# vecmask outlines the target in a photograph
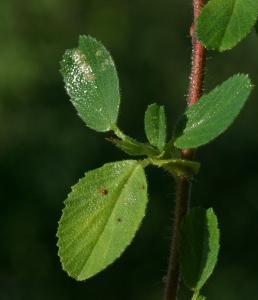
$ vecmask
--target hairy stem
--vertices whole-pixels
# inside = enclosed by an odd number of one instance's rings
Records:
[[[197,102],[200,97],[202,93],[203,86],[204,72],[205,64],[206,50],[197,39],[195,35],[195,27],[196,21],[200,14],[201,9],[204,4],[204,0],[193,0],[194,18],[193,24],[190,29],[190,33],[192,38],[192,65],[188,97],[187,101],[189,106]]]
[[[164,300],[176,300],[180,281],[179,256],[179,246],[180,226],[181,222],[187,211],[190,204],[191,192],[191,182],[186,177],[178,177],[176,181],[176,198],[173,229],[172,233],[171,250],[169,261],[168,270],[166,278],[166,282]],[[195,27],[196,21],[200,14],[201,9],[204,4],[205,0],[193,0],[194,19],[190,31],[192,39],[192,64],[189,88],[187,103],[189,106],[197,102],[202,95],[204,74],[206,50],[197,39],[195,35]],[[185,149],[181,151],[182,159],[192,160],[195,152],[191,149]]]

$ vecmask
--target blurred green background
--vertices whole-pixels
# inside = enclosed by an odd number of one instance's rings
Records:
[[[79,283],[68,277],[62,270],[58,259],[55,234],[63,203],[72,185],[87,171],[110,161],[127,157],[105,141],[105,134],[98,134],[87,128],[77,116],[65,93],[59,70],[59,62],[65,49],[77,46],[78,34],[89,34],[102,41],[111,52],[116,63],[120,78],[122,97],[121,111],[119,123],[125,132],[141,140],[145,140],[142,120],[147,104],[154,102],[166,105],[170,131],[180,113],[184,110],[190,67],[191,46],[188,32],[191,21],[191,1],[173,0],[150,1],[108,0],[38,0],[0,0],[0,197],[0,300],[82,299],[103,300],[161,300],[171,230],[174,189],[173,180],[159,170],[148,170],[150,201],[146,218],[134,241],[121,258],[105,271],[86,282]],[[258,300],[258,199],[257,195],[258,183],[258,89],[256,88],[241,115],[229,131],[216,141],[198,151],[198,157],[203,164],[200,175],[195,179],[192,205],[213,206],[219,217],[222,237],[220,259],[215,273],[204,290],[209,300]],[[232,51],[221,54],[209,51],[207,63],[205,89],[209,90],[233,74],[239,72],[249,72],[254,83],[258,83],[258,39],[253,31],[246,40]]]

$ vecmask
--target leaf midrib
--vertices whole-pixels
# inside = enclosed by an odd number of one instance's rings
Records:
[[[239,0],[235,0],[233,4],[231,9],[231,13],[229,17],[229,19],[227,23],[227,26],[226,26],[223,34],[220,40],[220,43],[219,48],[221,48],[221,44],[222,45],[225,38],[226,34],[228,30],[229,25],[231,22],[236,6],[236,4],[238,1]]]
[[[96,241],[90,252],[90,253],[84,261],[83,266],[81,270],[78,274],[77,277],[79,278],[82,273],[82,272],[87,264],[87,263],[91,258],[95,248],[96,248],[102,235],[104,232],[112,216],[116,206],[119,201],[121,195],[126,187],[126,183],[128,182],[139,165],[137,163],[135,166],[130,172],[128,176],[124,181],[124,183],[122,186],[122,187],[118,193],[119,195],[116,201],[115,200],[113,206],[111,209],[111,213],[107,219]]]

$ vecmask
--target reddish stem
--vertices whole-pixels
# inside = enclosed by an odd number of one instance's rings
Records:
[[[190,204],[191,192],[191,183],[186,177],[178,177],[176,183],[176,198],[173,229],[172,235],[171,250],[167,275],[166,278],[166,282],[164,300],[176,300],[179,287],[180,280],[179,257],[180,224],[187,211]],[[206,51],[197,39],[195,35],[195,27],[196,21],[200,14],[201,9],[204,4],[205,0],[193,0],[194,19],[193,24],[190,29],[190,33],[192,38],[192,64],[189,88],[187,103],[189,106],[197,102],[202,95],[205,63]],[[185,149],[180,152],[183,159],[193,160],[194,152],[192,149]]]
[[[191,105],[197,102],[197,101],[200,97],[202,93],[204,75],[205,61],[206,51],[205,49],[197,39],[195,35],[195,27],[196,21],[200,14],[201,9],[204,4],[204,0],[193,0],[194,16],[194,21],[192,26],[191,27],[190,31],[192,38],[192,67],[191,72],[189,89],[188,98],[187,103],[188,101],[188,105]]]

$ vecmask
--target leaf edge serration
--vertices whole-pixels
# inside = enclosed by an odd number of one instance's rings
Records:
[[[200,16],[197,18],[196,25],[196,29],[195,31],[198,41],[208,50],[216,51],[221,52],[232,50],[235,47],[242,41],[247,38],[247,37],[252,31],[255,26],[257,21],[258,21],[258,10],[256,16],[257,17],[254,17],[251,23],[250,29],[241,37],[240,37],[237,39],[235,41],[231,46],[223,47],[214,47],[206,44],[205,40],[204,40],[200,34],[200,28],[199,30],[200,24],[200,20],[202,21],[203,15],[205,12],[206,14],[206,9],[209,9],[209,6],[213,4],[211,4],[213,0],[211,0],[202,8]],[[203,23],[207,23],[205,22],[203,22]]]
[[[208,144],[212,142],[229,129],[233,124],[243,108],[251,93],[254,86],[248,74],[240,73],[238,73],[233,75],[221,83],[219,84],[213,89],[209,92],[203,95],[199,100],[199,101],[194,104],[188,108],[187,109],[183,116],[187,115],[187,111],[192,109],[197,105],[201,105],[203,101],[204,102],[205,102],[205,98],[211,93],[215,92],[220,89],[223,85],[225,83],[237,77],[242,77],[248,80],[248,82],[247,83],[250,89],[249,93],[240,110],[238,114],[236,114],[232,121],[227,127],[222,130],[215,136],[205,143],[197,143],[193,144],[190,146],[184,146],[181,141],[181,146],[180,144],[180,140],[181,138],[184,134],[184,129],[180,136],[175,137],[174,143],[173,143],[176,148],[179,149],[183,149],[188,148],[195,149]],[[179,145],[178,143],[179,140]]]
[[[89,275],[85,277],[86,276],[79,276],[82,274],[77,275],[72,272],[67,268],[66,268],[63,256],[60,252],[60,247],[59,243],[60,237],[60,227],[62,223],[62,218],[68,202],[69,204],[69,197],[73,192],[75,188],[85,177],[88,172],[94,171],[108,165],[110,165],[117,162],[134,162],[135,166],[132,171],[131,174],[126,181],[127,182],[132,178],[132,174],[136,171],[136,169],[140,167],[142,170],[144,174],[144,179],[146,187],[148,186],[146,175],[144,171],[144,168],[140,161],[127,159],[129,160],[126,160],[118,161],[106,163],[98,168],[85,172],[83,177],[82,177],[71,187],[71,191],[68,194],[68,195],[64,201],[64,206],[62,209],[61,216],[58,222],[58,229],[56,234],[57,242],[56,244],[58,249],[58,256],[60,260],[63,271],[65,271],[68,275],[68,276],[77,281],[84,281],[95,276],[104,270],[109,267],[118,260],[121,256],[127,249],[134,240],[136,235],[140,228],[144,219],[146,212],[148,200],[148,193],[147,188],[146,190],[146,202],[145,206],[144,213],[142,216],[140,223],[138,223],[138,226],[130,240],[125,244],[123,248],[113,259],[113,260],[101,268],[99,271]],[[123,188],[120,192],[121,195],[123,191]]]

